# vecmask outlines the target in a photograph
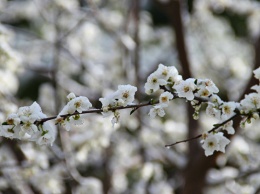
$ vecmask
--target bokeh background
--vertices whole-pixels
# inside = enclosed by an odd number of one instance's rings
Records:
[[[101,104],[98,99],[116,90],[119,84],[129,84],[137,86],[136,103],[158,98],[158,93],[151,97],[144,93],[144,84],[150,73],[157,69],[159,63],[176,67],[184,78],[211,78],[220,90],[219,96],[226,101],[239,101],[246,93],[250,92],[250,87],[257,83],[252,76],[252,70],[260,66],[260,2],[256,0],[101,0],[0,0],[0,122],[4,121],[7,115],[16,111],[20,107],[29,105],[36,100],[48,116],[56,115],[66,103],[66,95],[72,91],[78,96],[87,96],[96,108],[100,108]],[[39,146],[34,143],[0,138],[0,194],[31,194],[35,193],[52,194],[168,194],[213,194],[217,193],[234,194],[249,194],[260,193],[260,137],[259,122],[255,121],[244,129],[239,129],[239,121],[235,121],[236,133],[232,138],[225,154],[216,153],[212,156],[206,157],[198,140],[176,145],[168,150],[163,145],[191,137],[211,129],[213,124],[219,122],[205,115],[203,108],[199,120],[192,120],[193,109],[183,100],[179,99],[172,102],[165,117],[152,119],[147,115],[149,107],[140,109],[130,116],[128,110],[121,111],[120,123],[112,127],[111,118],[104,118],[99,114],[88,115],[83,126],[74,126],[70,132],[57,127],[57,138],[53,146]]]

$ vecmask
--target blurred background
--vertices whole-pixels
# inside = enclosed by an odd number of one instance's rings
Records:
[[[0,122],[4,121],[7,115],[17,111],[18,107],[31,105],[32,101],[37,101],[48,116],[56,115],[66,103],[66,95],[71,92],[89,98],[95,108],[101,108],[101,103],[97,100],[115,91],[120,84],[129,84],[137,86],[136,102],[148,102],[151,98],[157,99],[159,93],[148,97],[144,92],[144,85],[149,74],[157,69],[159,63],[176,67],[184,79],[191,77],[212,79],[220,90],[219,96],[226,101],[239,101],[246,93],[250,92],[250,87],[258,82],[252,78],[252,70],[260,66],[260,1],[255,0],[89,0],[0,0]],[[112,127],[111,118],[104,118],[99,114],[88,114],[83,126],[74,126],[70,132],[57,128],[58,136],[53,146],[39,146],[34,143],[0,138],[0,194],[31,194],[35,193],[52,194],[190,194],[213,194],[217,193],[234,194],[249,194],[260,193],[260,123],[256,121],[243,129],[239,129],[239,120],[235,121],[236,134],[230,137],[232,141],[224,154],[216,153],[212,156],[206,157],[198,140],[176,145],[168,150],[163,145],[191,137],[211,129],[213,124],[219,122],[205,115],[203,108],[200,114],[200,119],[196,121],[192,119],[193,109],[183,100],[174,100],[167,109],[166,117],[152,119],[147,115],[149,107],[140,109],[130,116],[128,110],[122,110],[119,124]]]

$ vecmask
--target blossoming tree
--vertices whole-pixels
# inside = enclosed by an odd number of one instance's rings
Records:
[[[257,144],[259,136],[258,125],[260,102],[260,56],[260,30],[259,3],[243,1],[237,3],[230,1],[212,1],[199,0],[187,5],[175,0],[146,2],[132,1],[53,1],[27,0],[22,3],[18,1],[0,1],[0,9],[4,10],[1,16],[0,41],[1,82],[0,91],[2,98],[0,134],[1,138],[1,167],[0,190],[4,193],[91,193],[96,194],[107,193],[183,193],[257,193],[259,189],[259,163]],[[247,39],[234,35],[241,33],[241,29],[232,28],[222,17],[231,18],[230,13],[246,18],[248,29]],[[151,20],[156,21],[154,9],[163,13],[169,24],[165,27],[155,27]],[[254,48],[248,40],[256,42]],[[255,50],[255,60],[251,59]],[[255,64],[254,68],[250,67],[251,62]],[[171,48],[172,44],[176,45],[176,49]],[[175,31],[172,35],[171,26]],[[249,84],[243,84],[249,79]]]

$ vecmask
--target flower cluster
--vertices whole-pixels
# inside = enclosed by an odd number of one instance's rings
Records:
[[[190,78],[183,80],[175,67],[168,67],[160,64],[157,70],[149,76],[145,85],[145,90],[147,94],[151,94],[157,91],[157,90],[162,89],[166,91],[160,95],[159,102],[152,107],[149,112],[150,117],[153,118],[157,115],[163,117],[165,114],[164,107],[165,109],[168,105],[169,100],[176,98],[185,98],[188,102],[189,100],[194,108],[195,108],[194,119],[197,119],[199,116],[199,112],[201,105],[203,102],[207,104],[206,113],[222,122],[231,118],[236,115],[238,111],[242,110],[244,114],[250,111],[256,111],[260,106],[260,95],[257,93],[253,93],[246,96],[245,99],[238,103],[232,101],[228,102],[224,102],[217,94],[219,90],[211,79],[200,79]],[[206,156],[213,154],[214,150],[225,152],[224,148],[230,141],[224,141],[225,138],[222,133],[218,133],[214,131],[214,133],[212,133],[206,137],[204,137],[203,146]],[[219,127],[219,129],[225,130],[230,134],[234,134],[233,122],[232,120],[226,123]],[[255,71],[256,77],[260,77],[260,69]],[[259,92],[260,90],[260,86],[254,86],[253,90],[254,89]],[[211,142],[212,139],[215,146],[211,145],[206,142]],[[257,118],[255,114],[253,118]]]
[[[158,116],[163,117],[165,114],[164,108],[168,106],[169,101],[173,99],[173,94],[169,92],[165,92],[161,94],[159,100],[159,104],[156,105],[151,108],[149,113],[148,114],[151,118],[155,118],[156,115],[160,115]]]
[[[145,87],[145,92],[150,95],[151,94],[159,90],[161,87],[169,85],[173,86],[176,83],[182,80],[182,76],[178,74],[178,70],[173,66],[169,67],[162,65],[164,64],[159,64],[159,65],[156,71],[154,72],[148,77],[144,87]],[[168,105],[169,101],[173,99],[173,94],[167,91],[160,95],[159,102],[159,104],[154,105],[150,110],[149,114],[151,118],[153,118],[157,115],[158,115],[162,118],[165,114],[164,107],[165,109]]]
[[[168,102],[175,97],[184,98],[189,101],[191,101],[192,106],[195,108],[194,118],[198,118],[200,106],[201,102],[207,102],[208,104],[206,113],[215,117],[220,120],[224,120],[229,118],[235,114],[235,109],[237,108],[237,104],[233,102],[224,102],[216,95],[219,91],[215,84],[209,79],[200,79],[190,78],[183,80],[175,67],[168,67],[160,64],[157,70],[149,76],[145,85],[145,90],[147,94],[151,94],[155,92],[161,88],[169,90],[160,95],[159,103],[155,105],[150,109],[149,114],[152,119],[157,115],[163,117],[165,114],[164,108],[168,107]],[[228,139],[224,137],[222,133],[213,133],[207,135],[204,139],[202,147],[205,149],[205,153],[207,156],[212,154],[215,150],[224,152],[225,146],[229,143]],[[226,127],[229,131],[233,132],[230,125],[231,123]]]
[[[177,69],[173,66],[169,67],[162,65],[164,64],[159,64],[158,69],[154,72],[148,77],[144,87],[145,87],[145,92],[150,95],[160,89],[160,86],[173,85],[181,80],[182,80],[182,76],[178,74],[178,73]]]
[[[233,127],[233,118],[239,115],[245,118],[242,122],[242,126],[247,122],[252,122],[250,120],[259,118],[260,102],[260,86],[258,85],[252,87],[256,92],[246,95],[240,103],[231,101],[227,102],[223,101],[217,94],[219,90],[211,80],[207,79],[199,79],[191,78],[183,80],[175,67],[169,67],[159,64],[158,69],[149,76],[144,86],[146,94],[151,94],[159,90],[164,91],[159,95],[159,100],[155,103],[150,102],[141,106],[152,106],[148,114],[151,118],[155,118],[157,115],[161,117],[165,115],[165,108],[168,107],[170,101],[176,98],[183,98],[190,102],[195,109],[194,118],[198,118],[200,108],[202,103],[206,103],[206,114],[218,119],[221,123],[216,125],[213,129],[201,135],[202,139],[201,143],[207,157],[217,151],[225,152],[225,148],[230,142],[221,131],[226,131],[227,134],[234,134],[235,130]],[[76,97],[75,93],[71,93],[67,96],[68,102],[57,116],[49,118],[43,113],[40,106],[35,102],[30,106],[22,107],[18,109],[17,113],[9,114],[5,122],[0,127],[0,135],[8,138],[27,139],[25,140],[35,141],[39,144],[51,144],[55,141],[56,131],[47,120],[55,119],[57,124],[62,125],[68,132],[71,128],[71,124],[78,125],[83,124],[85,113],[102,113],[104,117],[113,115],[112,124],[118,123],[120,116],[119,109],[132,108],[134,112],[139,106],[133,104],[137,87],[130,85],[119,85],[117,91],[103,98],[99,99],[102,104],[102,108],[89,110],[92,106],[88,98],[83,96]],[[256,78],[260,80],[260,67],[254,73]]]
[[[56,119],[56,123],[62,125],[68,132],[71,128],[71,124],[80,125],[84,123],[84,121],[81,115],[79,114],[83,112],[83,111],[87,111],[92,105],[87,97],[82,96],[76,97],[74,93],[70,93],[67,97],[69,101],[64,107]]]
[[[20,107],[16,113],[9,114],[6,120],[0,127],[0,135],[9,138],[14,138],[32,141],[38,142],[36,143],[40,145],[47,144],[52,144],[54,141],[56,136],[56,132],[49,122],[39,123],[36,122],[47,117],[46,115],[42,113],[41,107],[35,102],[30,106]]]
[[[246,122],[250,123],[252,119],[257,119],[259,118],[260,100],[260,85],[254,85],[254,86],[250,88],[256,91],[247,95],[245,95],[245,97],[240,103],[240,113],[243,114],[247,115],[247,118],[243,121],[245,122],[241,122],[241,125],[243,128]],[[259,80],[260,82],[260,66],[259,68],[253,71],[255,78]]]
[[[102,104],[102,108],[103,112],[102,113],[104,117],[105,117],[109,116],[113,114],[114,116],[112,120],[112,123],[113,125],[119,121],[120,115],[119,111],[116,109],[112,109],[114,108],[123,106],[124,107],[133,103],[134,99],[135,93],[137,90],[138,89],[134,86],[127,84],[129,85],[119,85],[117,91],[111,94],[104,98],[101,98],[99,99]]]

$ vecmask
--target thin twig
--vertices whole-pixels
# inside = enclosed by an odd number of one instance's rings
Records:
[[[124,109],[137,109],[141,107],[147,106],[151,106],[150,105],[158,103],[159,102],[152,103],[150,100],[149,102],[140,104],[124,106],[113,107],[108,109],[110,111],[112,111]],[[90,110],[80,112],[82,113],[77,112],[77,111],[71,114],[60,115],[60,117],[66,118],[71,116],[84,114],[93,113],[99,113],[104,112],[103,109],[92,109]],[[43,119],[35,121],[35,124],[38,125],[50,120],[53,120],[57,118],[57,116],[53,116],[51,117],[43,118]]]
[[[207,132],[209,133],[213,132],[219,128],[235,118],[240,115],[242,114],[237,113],[228,119],[219,124],[216,124],[215,127],[214,127],[210,130]],[[165,145],[165,147],[167,147],[168,148],[180,143],[188,142],[199,138],[202,137],[203,134],[200,134],[194,137],[190,138],[180,141],[178,141],[174,143]]]

